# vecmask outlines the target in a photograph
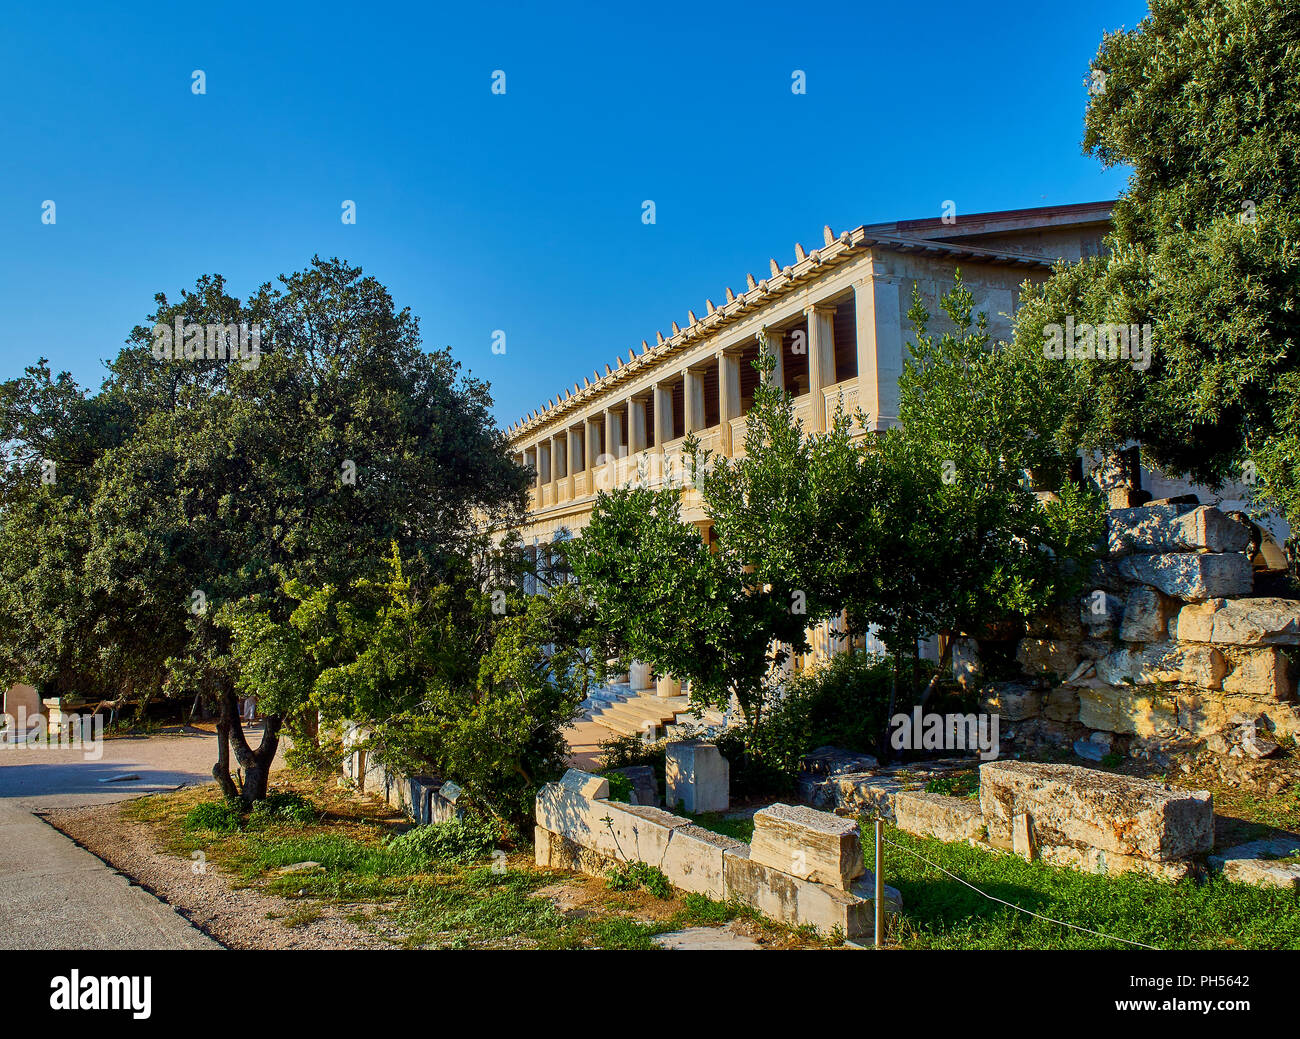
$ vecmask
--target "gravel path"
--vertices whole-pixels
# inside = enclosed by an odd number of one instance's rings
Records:
[[[345,917],[355,909],[328,905],[309,899],[298,900],[268,895],[253,888],[231,888],[230,879],[212,865],[197,873],[192,861],[158,851],[149,825],[123,817],[120,802],[82,808],[50,810],[43,815],[46,821],[170,905],[209,936],[229,949],[393,949],[392,943]],[[318,918],[291,926],[283,920],[312,908],[320,912]]]

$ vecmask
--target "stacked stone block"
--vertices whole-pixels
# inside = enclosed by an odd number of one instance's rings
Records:
[[[1157,504],[1108,512],[1105,556],[1096,564],[1076,615],[1072,609],[1039,620],[1018,645],[1016,657],[1026,679],[992,684],[985,692],[985,707],[1000,714],[1004,735],[1010,730],[1014,749],[1033,751],[1043,744],[1072,747],[1081,755],[1099,761],[1115,743],[1110,737],[1128,737],[1131,752],[1142,756],[1152,747],[1201,740],[1229,729],[1265,730],[1276,737],[1300,735],[1295,676],[1288,653],[1300,644],[1300,601],[1249,597],[1254,583],[1248,551],[1252,535],[1250,527],[1210,506]]]

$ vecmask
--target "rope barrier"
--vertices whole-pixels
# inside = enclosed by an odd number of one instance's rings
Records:
[[[943,867],[927,859],[913,850],[882,837],[884,842],[917,858],[945,874],[984,897],[1036,918],[1099,937],[1153,951],[1160,951],[1157,947],[1103,933],[1043,915],[1024,908],[1013,903],[987,893]]]

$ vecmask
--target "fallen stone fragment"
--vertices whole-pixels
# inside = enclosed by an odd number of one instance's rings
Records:
[[[1251,529],[1211,506],[1189,506],[1180,504],[1148,505],[1137,508],[1111,510],[1107,515],[1108,549],[1112,555],[1207,551],[1212,553],[1243,552],[1250,546]]]
[[[1263,839],[1234,847],[1208,857],[1211,868],[1221,871],[1226,879],[1262,887],[1273,887],[1300,891],[1300,861],[1295,861],[1300,854],[1300,838],[1286,838]]]
[[[1215,554],[1180,553],[1126,556],[1118,562],[1120,574],[1127,580],[1152,586],[1170,596],[1192,602],[1221,597],[1248,595],[1253,588],[1253,575],[1250,562],[1244,554],[1236,553]]]
[[[856,822],[802,806],[793,806],[777,803],[754,814],[754,832],[750,847],[750,857],[754,862],[770,866],[799,878],[848,890],[851,884],[865,869],[858,826]]]
[[[1015,817],[1026,814],[1032,819],[1034,840],[1037,845],[1094,849],[1158,861],[1180,860],[1211,850],[1213,837],[1212,795],[1205,791],[1174,790],[1152,781],[1074,766],[1018,761],[998,761],[981,765],[980,802],[991,844],[1010,848]]]

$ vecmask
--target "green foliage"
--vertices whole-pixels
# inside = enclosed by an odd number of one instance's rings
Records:
[[[1135,874],[1115,876],[1090,874],[1021,859],[1016,856],[910,835],[889,827],[885,836],[898,847],[886,846],[885,881],[899,890],[904,902],[900,941],[905,947],[939,949],[1124,949],[1124,944],[1030,916],[987,899],[917,857],[923,857],[990,894],[1034,912],[1084,928],[1163,949],[1251,948],[1256,949],[1300,949],[1300,904],[1292,892],[1233,883],[1217,876],[1204,883],[1185,882],[1174,884]]]
[[[609,800],[624,803],[630,803],[633,790],[633,785],[631,779],[623,773],[614,771],[606,771],[599,774],[609,783]]]
[[[284,758],[287,766],[321,776],[337,777],[341,773],[345,756],[343,742],[336,732],[317,732],[306,723],[302,714],[290,717],[285,725],[291,741],[284,751]]]
[[[275,792],[255,804],[250,819],[259,823],[287,823],[301,825],[306,825],[318,822],[322,813],[308,798],[293,792]]]
[[[682,899],[686,914],[686,918],[691,926],[718,926],[726,923],[737,915],[737,908],[734,904],[718,901],[698,893],[686,893]]]
[[[600,767],[607,776],[611,769],[647,765],[654,769],[660,790],[666,789],[666,739],[648,742],[639,736],[616,735],[601,743]]]
[[[607,871],[607,885],[610,890],[621,891],[629,891],[643,889],[661,899],[669,899],[672,894],[672,889],[665,875],[660,869],[642,862],[619,863]]]
[[[227,799],[200,803],[188,812],[182,825],[186,831],[201,830],[222,833],[232,833],[249,828],[260,828],[270,826],[306,826],[319,822],[322,813],[310,800],[295,792],[274,792],[255,803],[251,811],[247,810],[241,802]]]
[[[709,813],[682,813],[678,814],[688,814],[693,822],[705,829],[747,843],[752,842],[754,827],[752,815],[725,815],[719,812]]]
[[[770,645],[774,641],[804,645],[803,624],[790,610],[788,595],[760,586],[733,552],[712,552],[695,525],[682,521],[679,491],[670,488],[657,491],[634,487],[600,493],[583,536],[571,546],[570,559],[581,586],[595,601],[601,628],[624,633],[628,654],[689,683],[693,703],[725,709],[734,693],[747,716],[761,707],[766,677],[774,661]]]
[[[405,774],[433,773],[455,779],[480,807],[518,825],[530,816],[537,787],[563,773],[567,750],[562,733],[573,717],[591,679],[582,650],[575,643],[585,602],[569,585],[548,596],[523,596],[513,589],[484,591],[485,574],[465,568],[451,574],[447,582],[423,589],[393,551],[383,578],[356,580],[345,588],[290,583],[286,591],[298,604],[284,623],[250,606],[227,615],[236,650],[244,665],[239,682],[249,688],[274,691],[280,682],[301,692],[328,725],[350,719],[369,726],[368,752]]]
[[[1089,95],[1084,146],[1107,166],[1131,166],[1130,185],[1117,204],[1106,257],[1059,267],[1048,284],[1029,292],[1017,320],[1016,340],[1024,355],[1040,354],[1038,386],[1065,442],[1106,450],[1140,439],[1146,458],[1166,471],[1214,486],[1226,480],[1257,481],[1257,506],[1281,509],[1295,528],[1300,510],[1300,263],[1294,244],[1300,236],[1300,24],[1289,1],[1151,0],[1149,15],[1133,30],[1106,34],[1093,63],[1105,86]],[[1154,345],[1151,367],[1137,372],[1126,361],[1041,361],[1044,323],[1061,323],[1068,313],[1079,322],[1151,322]]]
[[[439,863],[456,863],[469,864],[480,861],[491,854],[500,840],[499,829],[493,823],[471,816],[418,826],[387,840],[385,847],[401,859],[420,866]]]
[[[959,276],[941,302],[951,327],[940,335],[929,332],[930,316],[917,293],[910,315],[916,332],[899,386],[901,425],[863,441],[843,412],[826,433],[807,435],[795,417],[790,396],[768,384],[772,361],[763,351],[743,457],[713,459],[689,441],[701,496],[717,540],[706,544],[694,524],[683,523],[677,490],[628,489],[600,495],[592,521],[572,551],[575,571],[607,627],[627,632],[631,654],[689,682],[693,701],[724,709],[735,695],[747,722],[733,750],[733,781],[757,786],[788,783],[798,756],[812,748],[802,741],[821,723],[796,712],[813,707],[804,694],[789,700],[775,725],[762,725],[765,712],[778,709],[773,685],[789,650],[806,651],[805,628],[845,610],[852,633],[876,629],[894,658],[892,675],[871,663],[860,677],[877,692],[845,735],[849,742],[881,751],[884,726],[896,707],[919,694],[918,638],[980,631],[1001,618],[1032,615],[1077,592],[1102,530],[1100,501],[1064,478],[1073,455],[1054,440],[1051,419],[1032,398],[1023,356],[990,344],[986,321]],[[1058,489],[1043,501],[1027,486],[1030,471]],[[838,682],[839,670],[821,682]],[[829,685],[818,694],[833,700]]]
[[[203,277],[175,302],[158,293],[153,313],[131,335],[97,394],[87,394],[65,374],[54,378],[43,360],[0,387],[0,438],[7,446],[0,491],[0,682],[22,675],[52,693],[203,695],[222,708],[234,730],[233,748],[248,777],[264,780],[281,715],[302,708],[308,689],[299,671],[262,672],[261,706],[268,719],[265,753],[255,761],[234,715],[233,689],[244,662],[230,653],[230,633],[213,622],[233,605],[251,603],[280,623],[293,607],[284,591],[292,581],[341,587],[381,565],[394,540],[425,576],[441,574],[448,560],[471,551],[480,516],[501,520],[520,507],[527,474],[506,457],[485,384],[462,376],[448,350],[423,351],[416,318],[396,307],[384,286],[341,261],[314,258],[308,268],[264,285],[246,301],[228,295],[221,277]],[[260,325],[261,357],[233,363],[223,358],[157,359],[153,326],[173,327],[178,319],[190,326]],[[41,481],[48,461],[55,466],[53,483]]]
[[[183,823],[183,828],[188,831],[203,830],[221,833],[231,833],[243,828],[243,817],[239,803],[226,800],[199,803],[188,812]]]
[[[979,778],[977,773],[965,772],[952,775],[946,775],[938,776],[928,781],[925,787],[926,792],[955,797],[970,798],[978,797],[979,787]]]
[[[784,695],[774,697],[764,710],[760,722],[746,731],[732,730],[722,734],[716,742],[730,762],[732,787],[738,796],[760,796],[792,793],[802,756],[820,746],[830,745],[882,755],[881,739],[891,712],[891,696],[894,691],[894,665],[889,658],[871,654],[849,653],[834,656],[818,668],[799,673],[787,682]],[[892,710],[910,710],[914,696],[905,691],[902,699],[895,701]]]
[[[929,331],[930,315],[916,292],[909,316],[916,333],[899,385],[901,425],[886,432],[879,442],[887,489],[898,500],[887,502],[891,515],[880,527],[875,546],[882,566],[876,575],[850,573],[850,585],[872,590],[863,612],[880,627],[887,642],[893,632],[905,635],[908,649],[921,634],[979,633],[991,620],[1032,615],[1077,592],[1102,531],[1101,503],[1082,488],[1063,479],[1068,457],[1047,442],[1040,410],[1025,400],[1025,371],[1017,354],[990,344],[984,314],[975,314],[973,297],[958,275],[953,289],[940,299],[952,328],[936,336]],[[1044,502],[1027,485],[1030,470],[1060,489]]]

